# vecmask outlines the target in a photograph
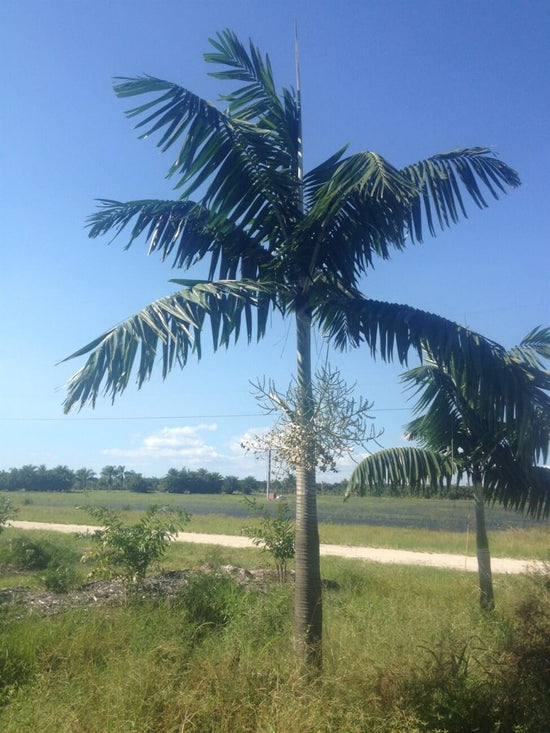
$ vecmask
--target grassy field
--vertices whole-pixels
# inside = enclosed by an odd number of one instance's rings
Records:
[[[0,536],[0,731],[9,733],[296,733],[543,733],[550,717],[550,571],[536,575],[494,576],[497,609],[489,614],[480,612],[476,574],[436,569],[395,566],[323,557],[322,577],[333,581],[324,594],[324,666],[322,676],[312,680],[297,663],[293,646],[293,584],[240,587],[221,569],[227,565],[249,568],[269,565],[269,557],[256,548],[237,549],[173,542],[162,564],[165,570],[189,570],[189,581],[171,598],[131,593],[116,606],[92,602],[86,607],[43,616],[37,612],[86,582],[94,565],[80,562],[93,545],[90,537],[37,530],[30,532],[7,527]],[[354,500],[348,522],[339,523],[341,499],[320,496],[321,538],[330,542],[463,552],[473,550],[473,537],[468,532],[470,505],[462,502],[374,499]],[[143,496],[118,492],[84,494],[13,494],[21,519],[90,523],[90,517],[76,505],[109,505],[134,522],[155,500],[193,513],[188,530],[237,533],[251,518],[238,497]],[[548,559],[549,524],[513,523],[518,518],[497,510],[491,514],[493,554]],[[49,601],[36,602],[32,611],[10,596],[16,585],[41,593],[51,580],[64,581]],[[55,560],[44,569],[26,567],[43,553]],[[452,530],[457,521],[466,522],[461,531]]]
[[[344,503],[341,497],[319,496],[320,533],[322,543],[364,545],[410,550],[472,554],[475,550],[472,503],[468,501],[455,501],[430,499],[374,497],[354,498]],[[122,511],[129,522],[154,503],[189,511],[193,516],[188,531],[215,533],[240,534],[243,526],[251,521],[242,497],[230,495],[180,495],[166,494],[146,495],[116,491],[95,491],[87,493],[53,493],[29,492],[9,494],[9,498],[19,507],[17,518],[34,521],[86,524],[93,523],[90,517],[81,507],[88,505],[105,506]],[[550,552],[550,525],[548,521],[536,523],[496,506],[487,508],[491,547],[494,556],[548,560]],[[292,507],[293,497],[289,495],[288,500]]]
[[[223,574],[199,575],[172,601],[131,596],[121,607],[92,607],[44,618],[0,604],[3,632],[0,642],[0,730],[6,733],[296,733],[472,733],[542,733],[550,717],[550,610],[546,580],[520,576],[499,576],[496,580],[497,610],[488,616],[479,612],[475,576],[450,571],[377,565],[325,557],[322,573],[337,584],[325,593],[325,657],[323,677],[312,682],[295,663],[292,638],[292,586],[274,585],[262,590],[242,590]],[[166,564],[170,568],[231,565],[251,567],[267,560],[258,550],[239,551],[181,544],[171,548]],[[61,552],[79,557],[89,540],[36,531],[32,537],[61,545]],[[0,557],[12,538],[24,534],[9,528],[0,537]],[[39,573],[28,574],[27,582],[39,584]]]

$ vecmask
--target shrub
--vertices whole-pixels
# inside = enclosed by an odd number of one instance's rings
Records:
[[[97,565],[92,574],[120,578],[128,585],[139,585],[145,576],[149,567],[163,558],[176,533],[191,519],[187,512],[175,512],[162,509],[156,506],[151,506],[146,513],[136,524],[124,525],[120,514],[103,507],[88,507],[87,511],[104,525],[91,536],[97,547],[86,555],[85,559],[94,561]]]
[[[277,510],[275,516],[266,509],[258,507],[256,500],[245,497],[247,508],[259,518],[259,524],[251,527],[244,527],[242,531],[246,536],[250,537],[255,545],[259,546],[271,555],[275,563],[279,580],[282,582],[286,580],[288,561],[295,556],[295,525],[290,515],[290,510],[287,504],[283,502],[277,503]]]
[[[476,730],[485,733],[539,733],[547,729],[550,716],[550,607],[548,594],[531,588],[512,611],[511,617],[498,620],[492,629],[495,635],[485,633],[484,638],[454,639],[450,633],[435,646],[424,649],[424,660],[411,672],[392,675],[386,671],[378,683],[384,694],[378,693],[378,700],[383,703],[385,712],[397,706],[411,711],[423,726],[420,730],[454,733],[471,733]],[[491,631],[488,624],[485,631]]]
[[[547,592],[534,593],[522,599],[514,610],[514,615],[501,645],[500,653],[494,667],[495,671],[494,688],[497,693],[496,706],[503,731],[521,731],[521,733],[539,733],[547,728],[550,717],[550,599]]]
[[[492,690],[490,682],[478,667],[483,651],[477,647],[479,640],[473,639],[466,642],[445,638],[434,649],[425,649],[427,660],[420,670],[414,673],[411,680],[405,682],[403,689],[411,707],[427,726],[427,730],[443,730],[447,733],[472,733],[472,731],[484,731],[491,732],[501,729],[494,727],[495,713],[491,698]]]
[[[78,573],[75,568],[68,565],[51,563],[47,567],[46,572],[42,577],[42,581],[46,590],[56,593],[66,593],[78,586],[80,578]]]
[[[10,542],[7,557],[8,563],[19,570],[24,570],[28,571],[37,570],[43,570],[47,568],[52,559],[52,554],[51,550],[46,543],[32,540],[22,536],[14,537]]]
[[[17,512],[17,507],[11,502],[9,498],[2,496],[0,498],[0,533],[3,530],[8,520],[13,518]]]
[[[60,593],[67,592],[79,584],[80,576],[74,566],[78,559],[78,553],[72,548],[63,543],[60,544],[46,540],[33,540],[24,535],[13,538],[2,552],[2,559],[10,565],[19,570],[28,571],[45,571],[41,578],[42,583],[47,590]]]

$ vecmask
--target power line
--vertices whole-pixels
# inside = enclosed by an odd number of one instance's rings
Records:
[[[0,417],[0,421],[10,422],[11,421],[37,421],[60,422],[113,421],[152,420],[165,420],[210,419],[253,417],[262,416],[264,413],[245,413],[241,414],[225,414],[203,415],[170,415],[148,416],[124,416],[102,417]]]
[[[206,414],[180,415],[138,416],[68,417],[39,417],[35,416],[27,417],[0,417],[0,422],[28,422],[32,421],[41,422],[83,422],[94,421],[98,422],[103,421],[135,421],[176,420],[207,419],[225,419],[236,418],[265,417],[266,413],[230,413],[225,414]],[[388,412],[409,411],[411,408],[402,407],[398,408],[373,408],[370,412]]]

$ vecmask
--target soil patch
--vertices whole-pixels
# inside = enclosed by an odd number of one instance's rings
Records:
[[[0,608],[10,607],[22,613],[32,613],[42,616],[49,616],[74,609],[86,609],[94,606],[121,605],[130,597],[145,598],[173,598],[183,591],[190,576],[200,572],[220,572],[228,574],[242,587],[264,590],[271,584],[277,582],[277,575],[274,570],[261,568],[245,569],[229,565],[213,568],[207,564],[196,570],[164,571],[154,576],[145,578],[138,587],[128,589],[120,579],[112,580],[100,580],[87,583],[75,590],[65,593],[56,593],[19,586],[0,589]],[[288,572],[288,578],[292,583],[294,573]]]

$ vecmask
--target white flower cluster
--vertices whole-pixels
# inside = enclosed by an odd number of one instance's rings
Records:
[[[244,449],[260,455],[271,452],[275,473],[293,472],[300,467],[307,470],[336,471],[336,460],[345,455],[350,455],[355,446],[362,446],[369,440],[376,439],[380,434],[366,428],[371,418],[367,413],[373,406],[361,397],[357,402],[352,396],[353,389],[344,382],[338,370],[333,370],[328,366],[317,373],[308,395],[304,396],[294,383],[290,386],[285,395],[281,395],[271,382],[266,390],[265,384],[255,384],[258,402],[266,412],[278,412],[277,424],[264,435],[256,436],[242,444]]]

